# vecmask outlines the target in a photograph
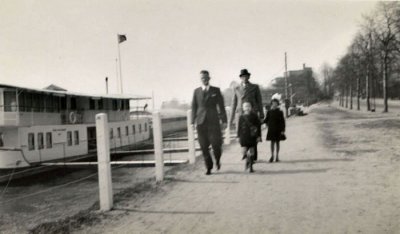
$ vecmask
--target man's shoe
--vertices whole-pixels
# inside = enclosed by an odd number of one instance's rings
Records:
[[[250,168],[250,171],[248,172],[253,173],[255,172],[253,168]]]
[[[275,162],[280,162],[279,158],[276,158]]]
[[[220,170],[221,166],[220,162],[217,162],[217,170]]]
[[[205,174],[206,175],[211,175],[211,170],[209,168]]]

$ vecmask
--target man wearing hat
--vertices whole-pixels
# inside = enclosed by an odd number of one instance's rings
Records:
[[[222,123],[222,129],[225,129],[227,121],[223,97],[219,88],[215,87],[209,85],[210,76],[208,71],[202,70],[200,75],[202,86],[194,90],[194,93],[192,103],[192,117],[191,121],[192,125],[196,124],[198,139],[202,152],[207,170],[206,175],[210,175],[213,167],[213,162],[210,154],[209,147],[211,145],[214,153],[217,169],[217,170],[221,169],[220,160],[222,152],[222,138],[221,125],[220,120]]]
[[[242,110],[242,103],[246,101],[251,103],[253,112],[258,115],[261,121],[263,121],[264,115],[262,102],[262,98],[259,86],[255,84],[250,83],[249,81],[251,74],[247,69],[241,69],[239,76],[241,80],[241,84],[233,88],[233,96],[231,112],[230,124],[232,124],[234,120],[237,127],[238,120],[243,111]],[[257,160],[257,149],[255,146],[255,151],[254,160]],[[235,118],[236,115],[236,120]]]

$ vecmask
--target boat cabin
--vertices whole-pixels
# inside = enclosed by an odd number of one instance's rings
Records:
[[[108,113],[109,122],[113,122],[129,120],[130,108],[130,100],[140,100],[149,99],[148,97],[131,95],[98,95],[84,94],[69,92],[63,89],[53,85],[43,89],[36,89],[0,84],[0,126],[23,126],[46,125],[81,124],[94,123],[96,114],[101,113]]]

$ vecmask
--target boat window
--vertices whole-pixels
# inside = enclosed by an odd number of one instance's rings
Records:
[[[0,147],[3,147],[4,145],[3,137],[3,133],[1,131],[0,134]]]
[[[112,102],[112,110],[118,110],[118,103],[116,99],[113,99]]]
[[[136,132],[136,126],[134,125],[132,125],[132,131],[134,135]]]
[[[147,132],[148,128],[148,126],[146,122],[145,124],[145,128],[144,126],[145,130],[143,131]]]
[[[54,107],[53,100],[54,102],[53,96],[54,95],[45,95],[46,105],[46,112],[54,112]]]
[[[126,105],[125,103],[126,110],[130,110],[130,105],[129,100],[126,100]]]
[[[46,148],[52,148],[52,134],[51,132],[47,132],[46,135]]]
[[[51,95],[44,95],[46,107],[46,112],[54,112],[53,101],[53,96]]]
[[[79,145],[79,131],[75,130],[77,131],[74,131],[74,143],[75,145]]]
[[[121,130],[119,126],[117,129],[118,138],[121,138]]]
[[[30,150],[34,150],[35,148],[34,133],[29,133],[28,136],[28,149]]]
[[[25,96],[25,92],[21,92],[18,96],[18,102],[19,110],[20,112],[24,112],[26,111]]]
[[[73,132],[69,131],[67,133],[67,144],[68,146],[72,146],[72,133]]]
[[[110,139],[113,139],[114,137],[113,132],[113,128],[110,128]]]
[[[17,110],[16,96],[16,92],[14,91],[4,91],[4,111],[7,112],[16,112]]]
[[[143,125],[139,124],[139,133],[143,132],[142,131],[142,126]]]
[[[43,133],[38,133],[38,149],[43,149],[44,147],[44,142]]]
[[[76,110],[77,108],[77,102],[76,97],[71,97],[70,100],[70,109],[72,110]]]
[[[34,93],[32,95],[32,108],[33,112],[39,112],[41,107],[40,96],[40,94]]]
[[[67,108],[67,106],[66,97],[62,97],[60,98],[61,110],[66,110]]]
[[[98,110],[102,110],[104,107],[104,102],[103,104],[104,100],[102,99],[100,99],[98,100],[98,104],[97,108]]]
[[[33,98],[32,93],[28,92],[26,92],[25,95],[25,111],[29,112],[33,111]]]
[[[127,137],[129,134],[129,127],[127,125],[125,129],[126,135]]]
[[[89,109],[91,110],[95,110],[95,100],[90,98],[89,101]]]
[[[56,112],[60,112],[60,105],[59,101],[60,103],[60,98],[57,96],[53,96],[53,103],[54,111]]]

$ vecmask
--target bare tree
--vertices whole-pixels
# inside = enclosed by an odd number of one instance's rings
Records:
[[[380,52],[380,58],[382,66],[382,75],[384,107],[384,112],[388,112],[388,81],[392,64],[396,57],[399,50],[398,46],[400,37],[399,32],[399,16],[400,6],[399,2],[379,2],[377,9],[371,21],[375,25],[372,27],[374,36],[377,40],[377,46]]]

